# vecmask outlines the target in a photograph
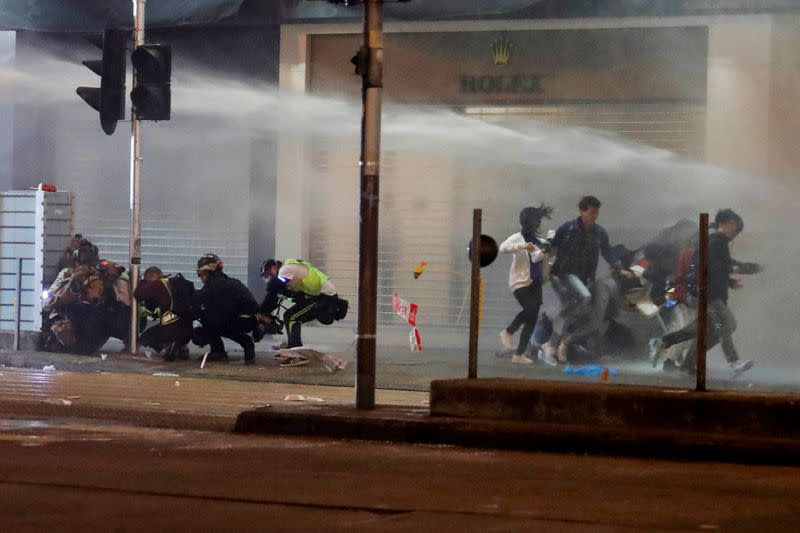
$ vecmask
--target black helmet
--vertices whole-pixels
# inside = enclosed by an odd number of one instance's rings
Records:
[[[206,254],[200,258],[197,262],[197,268],[198,274],[203,271],[221,271],[223,268],[223,263],[220,259],[216,254]]]
[[[273,258],[269,258],[262,263],[260,270],[260,277],[264,277],[273,266],[277,266],[278,269],[280,269],[282,265],[282,262],[277,260]]]
[[[79,246],[73,251],[73,256],[75,264],[83,266],[89,266],[93,265],[99,261],[99,252],[97,246],[85,239],[81,239]]]

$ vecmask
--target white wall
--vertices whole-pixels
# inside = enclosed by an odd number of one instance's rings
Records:
[[[709,53],[707,79],[706,136],[706,158],[708,162],[753,175],[767,175],[769,168],[769,130],[772,40],[772,16],[749,16],[718,20],[709,25]]]

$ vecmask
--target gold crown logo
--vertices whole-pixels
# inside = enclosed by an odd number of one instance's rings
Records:
[[[495,40],[490,47],[492,55],[493,63],[497,66],[501,67],[507,65],[511,57],[513,45],[508,39],[502,37]]]

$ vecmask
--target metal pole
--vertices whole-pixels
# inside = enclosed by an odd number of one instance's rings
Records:
[[[24,258],[18,258],[18,264],[16,284],[16,302],[15,317],[14,340],[14,351],[20,351],[21,333],[21,319],[22,297],[22,271]]]
[[[376,323],[377,307],[379,183],[383,40],[382,0],[366,0],[364,6],[363,29],[364,48],[366,59],[362,87],[362,131],[360,165],[360,221],[359,244],[359,272],[356,383],[356,408],[368,410],[375,407],[376,335]]]
[[[707,317],[708,279],[708,213],[700,213],[699,223],[698,274],[697,342],[697,351],[696,392],[706,391],[706,365],[707,327],[708,321]]]
[[[132,133],[131,138],[130,202],[131,216],[131,225],[129,247],[129,272],[130,278],[131,310],[129,351],[135,354],[138,350],[138,308],[136,300],[133,296],[138,284],[141,260],[141,234],[140,211],[142,154],[141,149],[142,134],[141,121],[137,119],[132,107],[131,112]],[[133,0],[134,16],[134,48],[143,45],[145,41],[144,31],[145,23],[145,8],[146,0]],[[136,88],[136,77],[134,72],[132,87]]]
[[[473,379],[477,378],[477,357],[479,330],[480,296],[480,241],[482,218],[482,209],[474,209],[473,214],[473,229],[472,240],[470,250],[471,263],[470,318],[469,345],[468,378]]]

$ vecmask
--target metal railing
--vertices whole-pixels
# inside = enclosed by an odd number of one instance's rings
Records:
[[[16,352],[20,350],[21,336],[22,309],[23,305],[22,300],[22,294],[23,290],[22,286],[23,268],[24,261],[33,261],[33,258],[25,257],[0,257],[0,260],[11,260],[15,262],[17,266],[15,278],[14,290],[15,294],[13,302],[14,314],[14,327],[13,348]]]

